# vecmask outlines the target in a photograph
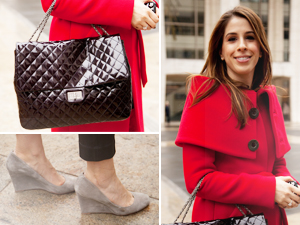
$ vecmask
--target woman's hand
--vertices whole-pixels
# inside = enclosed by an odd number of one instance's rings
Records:
[[[292,208],[297,207],[300,202],[300,197],[297,195],[300,195],[300,189],[286,182],[293,181],[293,180],[291,177],[287,176],[284,177],[282,176],[274,178],[276,179],[276,183],[275,202],[282,208]]]
[[[156,23],[160,20],[159,19],[158,13],[156,14],[150,9],[146,6],[145,7],[144,3],[149,2],[151,2],[151,0],[134,0],[134,6],[131,24],[135,29],[140,30],[148,30],[152,29],[156,27]]]

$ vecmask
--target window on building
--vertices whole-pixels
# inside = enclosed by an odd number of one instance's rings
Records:
[[[267,30],[268,24],[268,0],[240,0],[241,4],[242,5],[250,8],[256,12],[260,17],[262,20],[266,33],[267,35],[268,33],[268,28]],[[284,0],[284,25],[283,23],[284,29],[284,33],[282,34],[284,38],[284,58],[283,56],[284,61],[289,61],[289,32],[290,22],[289,24],[290,18],[290,0]]]
[[[265,29],[266,34],[268,34],[268,0],[240,0],[241,5],[245,6],[252,9],[253,11],[257,13],[257,15],[261,18],[263,25]]]
[[[186,98],[186,78],[189,76],[186,74],[168,74],[166,77],[166,121],[180,121],[184,105]]]
[[[165,16],[165,27],[167,58],[175,58],[198,59],[202,59],[204,56],[204,0],[187,0],[183,1],[175,0],[164,0]]]
[[[289,41],[290,23],[290,1],[288,0],[284,0],[284,35],[284,61],[289,61]]]
[[[276,88],[276,92],[278,99],[279,102],[281,106],[283,115],[285,121],[290,121],[290,82],[290,78],[282,76],[277,76],[272,78],[272,84],[278,87],[282,87],[280,88]]]

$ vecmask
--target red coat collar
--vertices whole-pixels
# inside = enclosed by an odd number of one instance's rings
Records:
[[[267,86],[258,90],[258,95],[260,95],[264,93],[267,93],[269,98],[269,111],[271,120],[272,128],[275,140],[276,150],[276,157],[279,158],[281,157],[291,149],[287,138],[283,116],[281,107],[276,94],[276,90],[275,86],[271,85],[273,86]]]
[[[257,133],[256,128],[257,124],[257,120],[251,119],[248,120],[246,125],[243,129],[239,129],[237,118],[232,114],[230,117],[231,107],[231,101],[230,97],[223,86],[219,86],[212,95],[191,107],[191,94],[189,94],[185,105],[177,138],[175,143],[179,146],[186,144],[198,145],[212,150],[238,157],[249,158],[256,158],[256,152],[249,150],[248,144],[250,140],[254,140],[257,139]],[[276,94],[276,90],[274,86],[270,86],[260,89],[256,92],[252,90],[246,90],[245,92],[253,104],[253,107],[256,107],[257,100],[257,96],[267,92],[269,99],[269,109],[276,147],[276,157],[279,158],[289,151],[290,147],[287,138],[281,109]],[[197,78],[195,83],[197,87],[192,87],[191,90],[196,90],[192,88],[197,88],[208,78]]]

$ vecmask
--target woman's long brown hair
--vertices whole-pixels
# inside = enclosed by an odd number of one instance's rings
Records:
[[[204,66],[200,74],[210,78],[202,84],[200,88],[194,93],[192,93],[193,97],[192,106],[209,96],[222,84],[229,89],[231,96],[232,107],[230,116],[233,112],[238,121],[238,127],[239,125],[241,130],[246,124],[248,117],[248,112],[246,106],[248,102],[251,106],[251,102],[248,97],[244,94],[243,89],[249,89],[256,90],[266,85],[270,85],[272,76],[270,51],[263,25],[260,18],[255,14],[257,13],[246,7],[238,6],[222,15],[213,31],[210,39],[207,58]],[[222,48],[223,40],[225,29],[230,19],[234,16],[244,18],[248,21],[251,26],[260,45],[262,56],[258,61],[257,65],[256,65],[252,82],[252,88],[243,83],[235,81],[228,76],[225,61],[222,61],[220,57],[220,52]],[[198,75],[191,75],[188,80],[189,87],[193,81],[193,77]],[[205,90],[201,92],[200,90],[202,86],[206,86],[210,83],[212,83],[209,88],[205,88]]]

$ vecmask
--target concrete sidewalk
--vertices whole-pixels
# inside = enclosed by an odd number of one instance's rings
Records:
[[[0,72],[1,79],[0,86],[0,99],[1,105],[0,118],[0,132],[32,132],[21,127],[19,121],[16,95],[14,91],[13,81],[14,73],[14,51],[16,42],[27,42],[36,28],[30,21],[12,8],[0,1],[0,63],[1,61]],[[143,102],[144,116],[145,132],[159,132],[159,35],[158,28],[156,32],[145,33],[144,40],[147,62],[147,66],[148,82],[146,86],[143,90]],[[40,41],[48,41],[48,37],[44,32],[41,36]],[[44,130],[32,131],[35,132],[50,132],[50,129],[42,129]]]
[[[15,193],[7,170],[5,164],[8,154],[15,148],[15,135],[1,134],[0,137],[0,210],[0,225],[5,225],[9,224],[16,225],[90,225],[94,224],[109,225],[131,225],[144,224],[146,225],[159,224],[159,136],[154,134],[148,135],[144,134],[116,135],[116,153],[114,160],[117,174],[124,186],[130,191],[146,193],[150,196],[150,205],[140,212],[127,216],[116,216],[109,214],[98,214],[82,215],[77,197],[75,193],[64,195],[55,195],[44,191],[38,190],[27,191]],[[83,172],[86,166],[85,161],[81,160],[78,155],[78,139],[77,135],[71,134],[42,134],[46,155],[55,168],[61,173],[66,176],[78,176]]]

